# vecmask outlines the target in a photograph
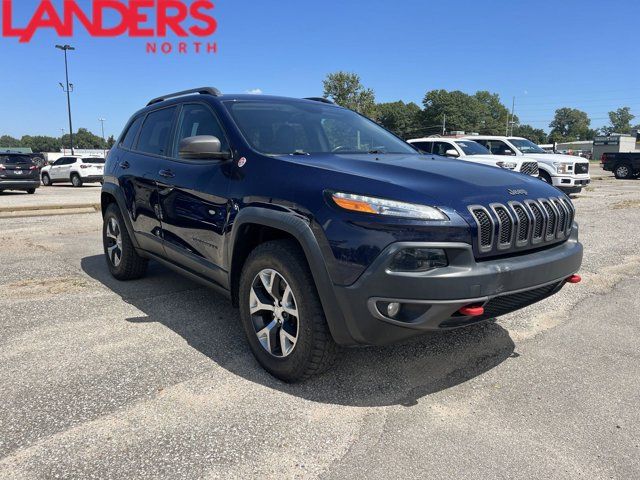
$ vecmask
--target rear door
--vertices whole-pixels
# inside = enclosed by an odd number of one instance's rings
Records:
[[[126,208],[136,237],[142,249],[164,256],[157,186],[158,174],[162,167],[163,161],[170,150],[174,119],[178,106],[171,106],[156,110],[135,119],[131,124],[120,145],[120,150],[114,173],[124,191]]]
[[[220,139],[222,151],[229,151],[230,147],[225,133],[216,115],[209,105],[204,103],[188,103],[183,105],[178,116],[176,132],[170,159],[163,160],[158,183],[158,191],[162,210],[161,219],[165,249],[169,259],[224,285],[226,281],[226,273],[221,267],[223,260],[222,242],[228,214],[229,162],[212,159],[193,160],[181,159],[178,152],[179,143],[183,138],[205,135],[215,136]]]

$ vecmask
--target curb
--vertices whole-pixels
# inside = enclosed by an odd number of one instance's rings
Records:
[[[85,205],[51,206],[34,206],[11,208],[10,207],[0,208],[0,219],[7,218],[20,218],[44,216],[70,215],[79,214],[95,213],[101,211],[101,206],[98,204],[83,204]]]

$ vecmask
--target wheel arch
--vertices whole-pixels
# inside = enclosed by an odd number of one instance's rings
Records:
[[[109,205],[114,204],[119,208],[125,223],[126,228],[132,243],[136,249],[140,248],[129,216],[125,206],[126,204],[122,193],[115,184],[105,183],[102,188],[101,195],[101,211],[103,218]]]
[[[238,305],[238,291],[240,276],[244,263],[250,252],[257,246],[266,241],[278,239],[290,239],[296,242],[300,247],[308,264],[314,280],[330,331],[335,341],[340,344],[354,344],[353,340],[347,329],[343,314],[340,309],[326,265],[318,242],[307,220],[291,211],[286,212],[257,207],[246,207],[235,217],[226,253],[227,263],[229,267],[229,282],[233,304]]]

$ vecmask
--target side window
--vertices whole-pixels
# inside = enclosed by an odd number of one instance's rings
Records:
[[[60,166],[64,164],[65,158],[66,157],[61,157],[53,163],[53,166]]]
[[[223,130],[219,122],[215,116],[206,106],[199,104],[187,104],[184,105],[178,121],[177,137],[174,146],[173,157],[178,157],[179,142],[185,138],[204,135],[217,137],[221,143],[221,151],[229,151],[229,145]]]
[[[475,140],[475,139],[473,140],[486,148],[490,150],[489,145],[490,145],[488,141],[486,140]]]
[[[433,149],[433,153],[440,156],[446,156],[446,152],[451,149],[456,150],[453,146],[448,143],[444,142],[434,142]]]
[[[137,145],[135,149],[141,152],[149,154],[166,156],[168,153],[168,148],[170,139],[172,123],[176,109],[176,107],[172,107],[156,111],[148,114],[142,126]]]
[[[492,154],[497,155],[507,155],[506,151],[511,150],[509,146],[505,143],[501,141],[494,141],[496,140],[489,142],[489,147],[488,147]]]
[[[143,120],[143,116],[139,116],[133,121],[127,131],[122,140],[120,144],[121,147],[127,149],[131,149],[134,141],[137,135]]]
[[[416,148],[418,148],[421,152],[429,154],[431,153],[432,149],[433,142],[412,142],[411,144]]]

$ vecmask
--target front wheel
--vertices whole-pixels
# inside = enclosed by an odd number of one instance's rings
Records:
[[[241,274],[239,294],[241,320],[252,352],[257,360],[269,373],[286,382],[294,382],[304,380],[325,370],[333,364],[337,353],[337,346],[332,339],[318,295],[314,281],[303,253],[295,242],[285,240],[265,243],[257,247],[249,256]]]
[[[111,204],[107,209],[104,216],[103,227],[103,243],[107,264],[110,272],[116,279],[124,281],[138,279],[144,276],[147,269],[148,261],[138,255],[134,248],[125,225],[121,212],[116,204]]]
[[[539,173],[539,178],[546,183],[552,185],[552,180],[550,175],[546,172],[541,170]]]
[[[630,166],[626,164],[621,164],[616,167],[614,173],[616,178],[619,179],[631,179],[633,176],[633,172]]]

